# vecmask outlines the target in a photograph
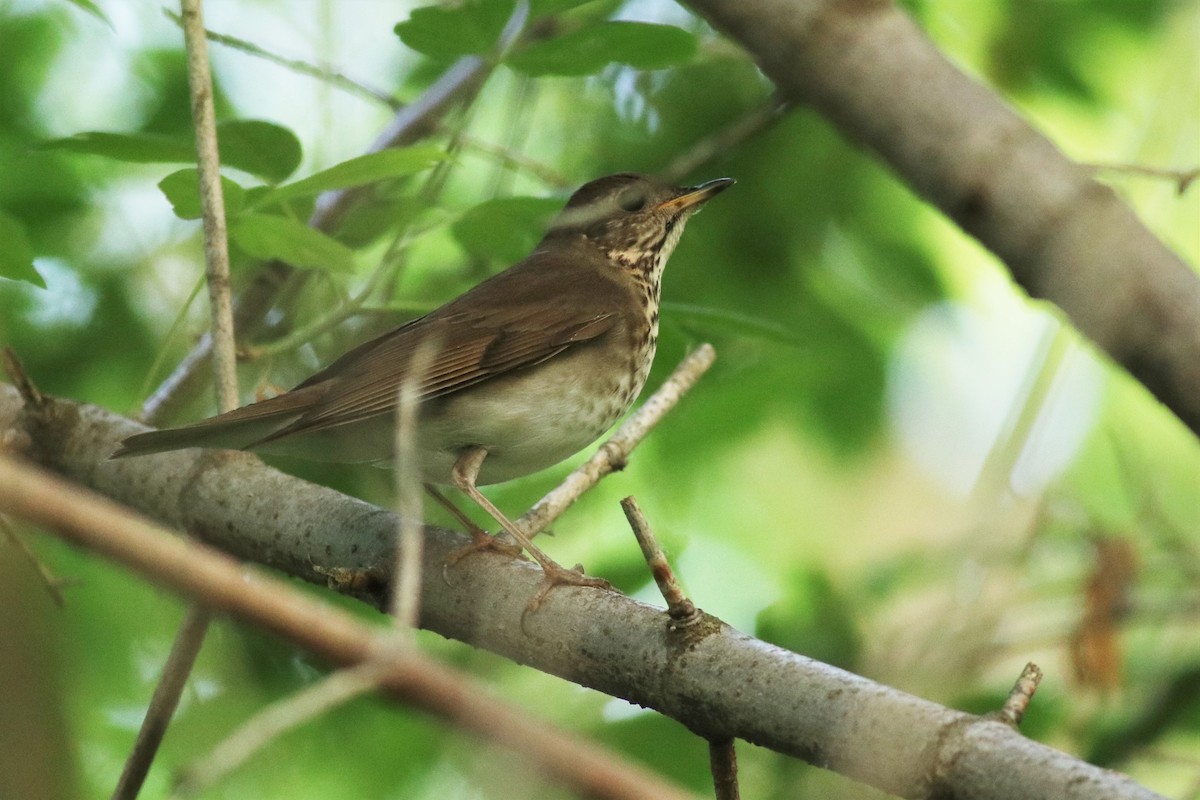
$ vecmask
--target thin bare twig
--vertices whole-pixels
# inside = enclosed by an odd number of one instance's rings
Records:
[[[213,787],[281,735],[321,715],[362,695],[376,690],[390,666],[380,660],[374,660],[334,672],[324,679],[270,705],[258,712],[211,750],[207,756],[191,765],[183,771],[172,795],[178,798],[193,797]]]
[[[213,31],[206,28],[204,32],[208,40],[265,60],[283,67],[296,73],[306,75],[326,82],[351,94],[386,105],[393,111],[397,111],[404,106],[400,101],[389,93],[347,76],[334,70],[315,65],[302,60],[290,59],[269,51],[247,40]],[[174,22],[182,27],[183,23],[182,18],[168,9],[164,9],[163,13]]]
[[[1002,707],[995,715],[996,719],[1014,728],[1019,726],[1032,698],[1038,687],[1043,676],[1042,670],[1035,664],[1029,661],[1012,688]]]
[[[709,740],[710,768],[714,785],[714,793],[716,800],[739,800],[740,796],[738,777],[735,743],[733,739]]]
[[[668,606],[667,612],[674,625],[681,627],[693,624],[702,618],[702,613],[684,594],[664,553],[653,534],[648,522],[634,496],[628,496],[621,501],[621,505],[638,542],[655,581]]]
[[[502,163],[526,172],[548,186],[558,189],[570,188],[574,183],[559,171],[510,147],[494,144],[483,139],[463,133],[460,138],[465,147],[493,157]]]
[[[26,372],[22,363],[12,348],[4,347],[0,352],[0,360],[3,364],[3,368],[21,397],[27,409],[35,411],[44,407],[46,403],[45,398]]]
[[[191,602],[174,640],[172,649],[164,666],[162,677],[156,686],[136,740],[112,796],[113,800],[130,800],[136,797],[140,790],[174,713],[208,627],[210,616],[207,608],[195,602]]]
[[[1157,178],[1164,178],[1175,182],[1177,193],[1182,196],[1200,176],[1200,168],[1180,169],[1161,168],[1137,164],[1105,163],[1091,163],[1083,165],[1093,170],[1101,172],[1115,172]]]
[[[663,179],[672,182],[677,182],[717,156],[727,152],[766,129],[782,118],[789,106],[785,101],[777,97],[773,97],[762,105],[750,111],[713,135],[701,140],[673,160],[660,174]]]
[[[250,621],[335,664],[346,666],[377,660],[385,666],[379,687],[388,696],[436,716],[482,739],[507,747],[577,793],[594,798],[628,798],[668,800],[690,796],[647,771],[543,721],[531,719],[521,711],[491,697],[469,679],[422,655],[416,648],[395,648],[390,628],[384,632],[279,580],[193,541],[178,536],[107,499],[42,470],[0,455],[0,509],[54,531],[65,539],[109,557],[174,590],[203,600],[205,604]]]
[[[22,536],[16,531],[6,516],[0,514],[0,530],[10,542],[34,568],[55,604],[60,608],[65,607],[65,598],[61,589],[68,581],[58,577],[42,562],[29,546]]]
[[[663,384],[599,449],[595,454],[576,469],[558,486],[542,498],[525,514],[514,523],[530,537],[536,536],[606,475],[623,468],[630,453],[659,421],[670,411],[712,364],[715,358],[715,348],[705,342],[687,356]]]

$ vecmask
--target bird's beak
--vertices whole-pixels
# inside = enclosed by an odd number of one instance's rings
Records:
[[[735,183],[733,178],[719,178],[704,183],[698,186],[683,190],[683,193],[658,205],[656,210],[665,211],[672,214],[677,214],[687,209],[700,205]]]

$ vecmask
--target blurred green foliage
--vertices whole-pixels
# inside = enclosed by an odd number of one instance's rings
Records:
[[[1044,362],[1018,352],[1013,376],[979,353],[1016,353],[1023,323],[1060,324],[1019,296],[997,263],[812,111],[792,107],[754,134],[715,149],[685,181],[732,175],[739,183],[692,221],[665,275],[661,342],[651,388],[699,341],[715,343],[719,362],[630,461],[559,522],[550,552],[654,601],[616,500],[636,493],[699,605],[770,641],[949,705],[981,712],[997,707],[1026,659],[1039,660],[1048,675],[1028,717],[1031,736],[1121,770],[1169,795],[1195,782],[1196,764],[1172,758],[1200,748],[1195,682],[1200,574],[1200,456],[1195,439],[1139,387],[1072,336],[1070,348],[1100,388],[1023,393]],[[238,281],[254,275],[254,258],[291,257],[308,278],[283,296],[258,342],[274,355],[242,367],[243,392],[293,384],[368,333],[431,308],[527,253],[570,186],[618,170],[663,171],[714,135],[778,102],[750,57],[668,2],[534,2],[530,37],[499,54],[495,43],[515,4],[482,2],[427,6],[397,20],[391,3],[321,4],[303,13],[282,2],[208,8],[210,26],[284,55],[324,63],[411,102],[461,53],[501,61],[477,99],[413,151],[358,160],[392,113],[383,104],[213,44]],[[153,385],[205,326],[203,308],[184,308],[203,271],[193,174],[184,58],[173,25],[147,12],[79,2],[18,8],[0,19],[0,343],[14,348],[45,391],[133,412]],[[1200,158],[1198,9],[1170,0],[1013,0],[991,3],[903,3],[937,43],[1080,160],[1193,169]],[[178,602],[88,555],[36,537],[33,545],[57,573],[74,578],[65,612],[41,617],[52,628],[68,738],[60,743],[86,797],[108,796],[182,611]],[[207,797],[524,797],[562,794],[427,718],[363,699],[285,736]],[[172,777],[257,709],[313,681],[324,669],[258,633],[218,623],[144,796],[165,797]],[[706,746],[674,722],[426,634],[421,644],[547,720],[594,736],[703,794],[707,780]],[[1095,540],[1116,535],[1130,542],[1137,559],[1124,613],[1110,627],[1111,658],[1082,671],[1071,645],[1102,576]],[[1200,257],[1199,193],[1176,196],[1170,181],[1107,175],[1154,229],[1194,264]],[[838,777],[755,748],[741,748],[745,796],[876,797]],[[1011,464],[1001,489],[980,483],[965,497],[916,455],[922,442],[941,455],[966,451],[979,434],[978,462]],[[380,471],[279,461],[287,469],[386,505],[392,479]],[[303,229],[316,191],[380,179],[328,236]],[[945,308],[990,321],[994,350],[964,350],[978,332],[964,327],[917,347],[914,333]],[[568,465],[494,489],[500,507],[517,511],[546,491]],[[905,406],[904,352],[929,374],[928,403]],[[1021,465],[1048,450],[1066,453],[1048,477],[1016,491]],[[323,319],[331,326],[302,347],[270,347]],[[1011,421],[1027,413],[1052,421],[1015,440]],[[966,408],[967,430],[954,428],[942,409]],[[913,444],[905,413],[924,426]],[[1066,396],[1066,416],[1049,413]]]

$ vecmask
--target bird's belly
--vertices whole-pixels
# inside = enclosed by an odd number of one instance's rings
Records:
[[[424,414],[419,437],[425,480],[449,483],[451,468],[463,450],[480,445],[488,450],[477,483],[481,485],[503,482],[546,468],[582,450],[597,439],[627,411],[642,388],[648,372],[649,358],[620,363],[603,360],[602,353],[581,352],[578,357],[559,357],[432,402]]]

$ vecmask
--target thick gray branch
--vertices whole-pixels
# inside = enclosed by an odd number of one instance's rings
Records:
[[[685,0],[686,4],[749,51],[787,99],[812,105],[851,139],[874,151],[917,191],[1002,259],[1016,280],[1035,298],[1046,298],[1061,308],[1081,331],[1131,373],[1198,435],[1200,426],[1200,278],[1145,227],[1111,189],[1093,180],[1091,169],[1070,160],[1000,98],[953,66],[903,12],[886,0]]]
[[[904,797],[1085,800],[1159,797],[1125,778],[1028,740],[1004,725],[956,712],[775,647],[733,630],[712,617],[682,631],[670,631],[665,613],[618,594],[571,587],[553,590],[538,611],[523,617],[527,602],[540,585],[540,572],[530,564],[487,552],[467,557],[441,578],[446,555],[467,540],[456,532],[428,529],[420,623],[427,628],[591,688],[662,712],[709,738],[737,737],[798,757]],[[98,407],[56,401],[43,421],[22,421],[16,391],[0,384],[0,441],[21,442],[27,430],[33,456],[66,476],[172,524],[242,558],[265,563],[305,580],[323,583],[331,573],[341,577],[338,587],[380,607],[386,604],[386,576],[394,562],[395,517],[384,510],[269,469],[251,455],[189,451],[108,462],[118,440],[142,427]]]

